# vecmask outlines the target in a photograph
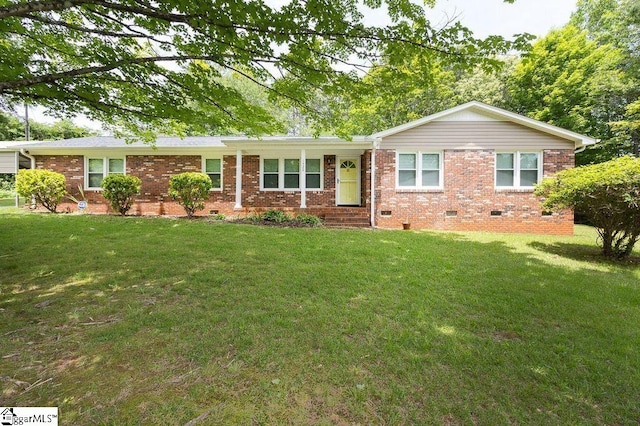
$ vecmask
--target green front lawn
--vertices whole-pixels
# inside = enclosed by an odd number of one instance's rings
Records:
[[[12,198],[0,198],[0,207],[15,207],[15,197],[10,197]]]
[[[579,227],[577,237],[516,236],[499,234],[269,228],[185,220],[21,213],[7,208],[0,218],[0,405],[59,406],[62,424],[183,424],[198,417],[201,424],[628,424],[638,422],[640,409],[640,267],[638,259],[623,265],[600,261],[591,228]]]

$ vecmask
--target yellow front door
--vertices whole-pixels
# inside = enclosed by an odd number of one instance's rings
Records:
[[[359,175],[359,171],[357,165],[357,159],[340,159],[338,181],[339,189],[338,204],[345,205],[359,205],[360,203],[358,191]]]

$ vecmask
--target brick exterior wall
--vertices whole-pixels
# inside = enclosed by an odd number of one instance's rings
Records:
[[[494,184],[494,152],[490,150],[448,150],[444,152],[444,189],[436,191],[395,190],[395,150],[376,150],[376,225],[385,228],[401,228],[403,222],[410,221],[412,229],[427,228],[433,229],[536,233],[545,234],[573,234],[573,213],[568,211],[543,217],[539,199],[529,191],[496,191]],[[260,191],[260,158],[254,155],[243,155],[242,193],[242,211],[235,211],[236,155],[223,156],[223,191],[212,191],[201,215],[213,212],[235,215],[276,208],[292,211],[300,210],[300,191]],[[126,157],[127,174],[138,176],[143,182],[141,192],[129,214],[150,215],[184,215],[184,209],[167,196],[170,175],[187,171],[200,171],[202,167],[201,156],[186,155],[176,156],[147,155]],[[68,192],[79,198],[78,186],[84,185],[84,157],[72,155],[36,156],[36,167],[57,171],[66,175]],[[324,155],[324,188],[319,191],[307,191],[307,206],[311,212],[325,212],[334,207],[336,200],[336,155]],[[548,176],[574,165],[574,151],[569,150],[544,150],[543,155],[543,175]],[[361,205],[369,211],[371,201],[370,175],[371,152],[367,150],[361,157]],[[109,213],[109,206],[100,191],[84,190],[92,213]],[[65,203],[60,206],[61,211],[76,211],[75,203]],[[446,211],[457,211],[457,217],[446,217]],[[493,210],[503,211],[501,216],[490,216]],[[391,212],[391,216],[381,215],[383,211]]]
[[[496,190],[494,183],[494,150],[444,150],[444,186],[442,190],[396,190],[395,166],[396,150],[377,150],[376,155],[377,170],[376,179],[376,224],[385,228],[401,228],[404,221],[410,222],[412,229],[426,228],[446,230],[508,232],[573,235],[573,214],[570,210],[543,217],[540,201],[531,191]],[[543,176],[549,176],[558,171],[574,166],[574,150],[564,150],[544,150],[543,155]],[[457,212],[456,217],[446,217],[446,211]],[[502,216],[491,216],[491,211],[502,211]],[[392,215],[382,215],[383,211]]]
[[[306,195],[306,201],[307,207],[330,207],[335,206],[336,200],[336,190],[335,186],[336,178],[336,155],[325,155],[323,161],[323,168],[324,172],[323,181],[323,190],[319,191],[307,190]]]
[[[204,209],[198,214],[221,213],[228,215],[248,214],[253,211],[262,211],[272,207],[291,211],[300,210],[300,191],[260,191],[260,156],[243,155],[242,194],[242,210],[235,212],[236,168],[236,155],[223,156],[222,170],[223,176],[223,191],[211,191]],[[169,179],[172,175],[188,171],[202,171],[202,156],[184,155],[137,155],[126,157],[126,173],[140,178],[142,182],[141,192],[136,198],[130,214],[145,215],[184,215],[184,209],[168,196]],[[84,187],[84,156],[56,155],[54,156],[36,156],[36,168],[53,170],[64,174],[67,180],[67,191],[79,199],[78,186]],[[322,190],[307,190],[307,207],[312,208],[335,207],[335,155],[324,155],[324,186]],[[92,213],[110,213],[110,207],[99,190],[83,190],[89,205],[88,211]],[[75,203],[65,202],[59,205],[59,211],[77,211]]]

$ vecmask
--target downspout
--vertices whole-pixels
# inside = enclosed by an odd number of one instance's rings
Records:
[[[376,209],[375,184],[376,172],[376,150],[379,146],[380,139],[374,139],[372,144],[371,157],[371,172],[370,177],[371,175],[370,192],[371,190],[370,199],[370,203],[371,227],[374,228],[376,227],[376,215],[375,217]]]
[[[36,160],[35,157],[32,156],[23,148],[20,149],[20,154],[30,159],[31,163],[31,169],[35,169],[36,164]]]

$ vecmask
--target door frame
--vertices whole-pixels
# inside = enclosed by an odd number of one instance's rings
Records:
[[[337,156],[336,159],[335,187],[336,189],[336,206],[361,206],[362,195],[361,190],[361,156],[357,155],[352,155],[350,156]],[[357,199],[357,203],[351,204],[344,204],[340,203],[340,167],[341,163],[346,160],[354,161],[356,165],[356,192],[358,195]]]

